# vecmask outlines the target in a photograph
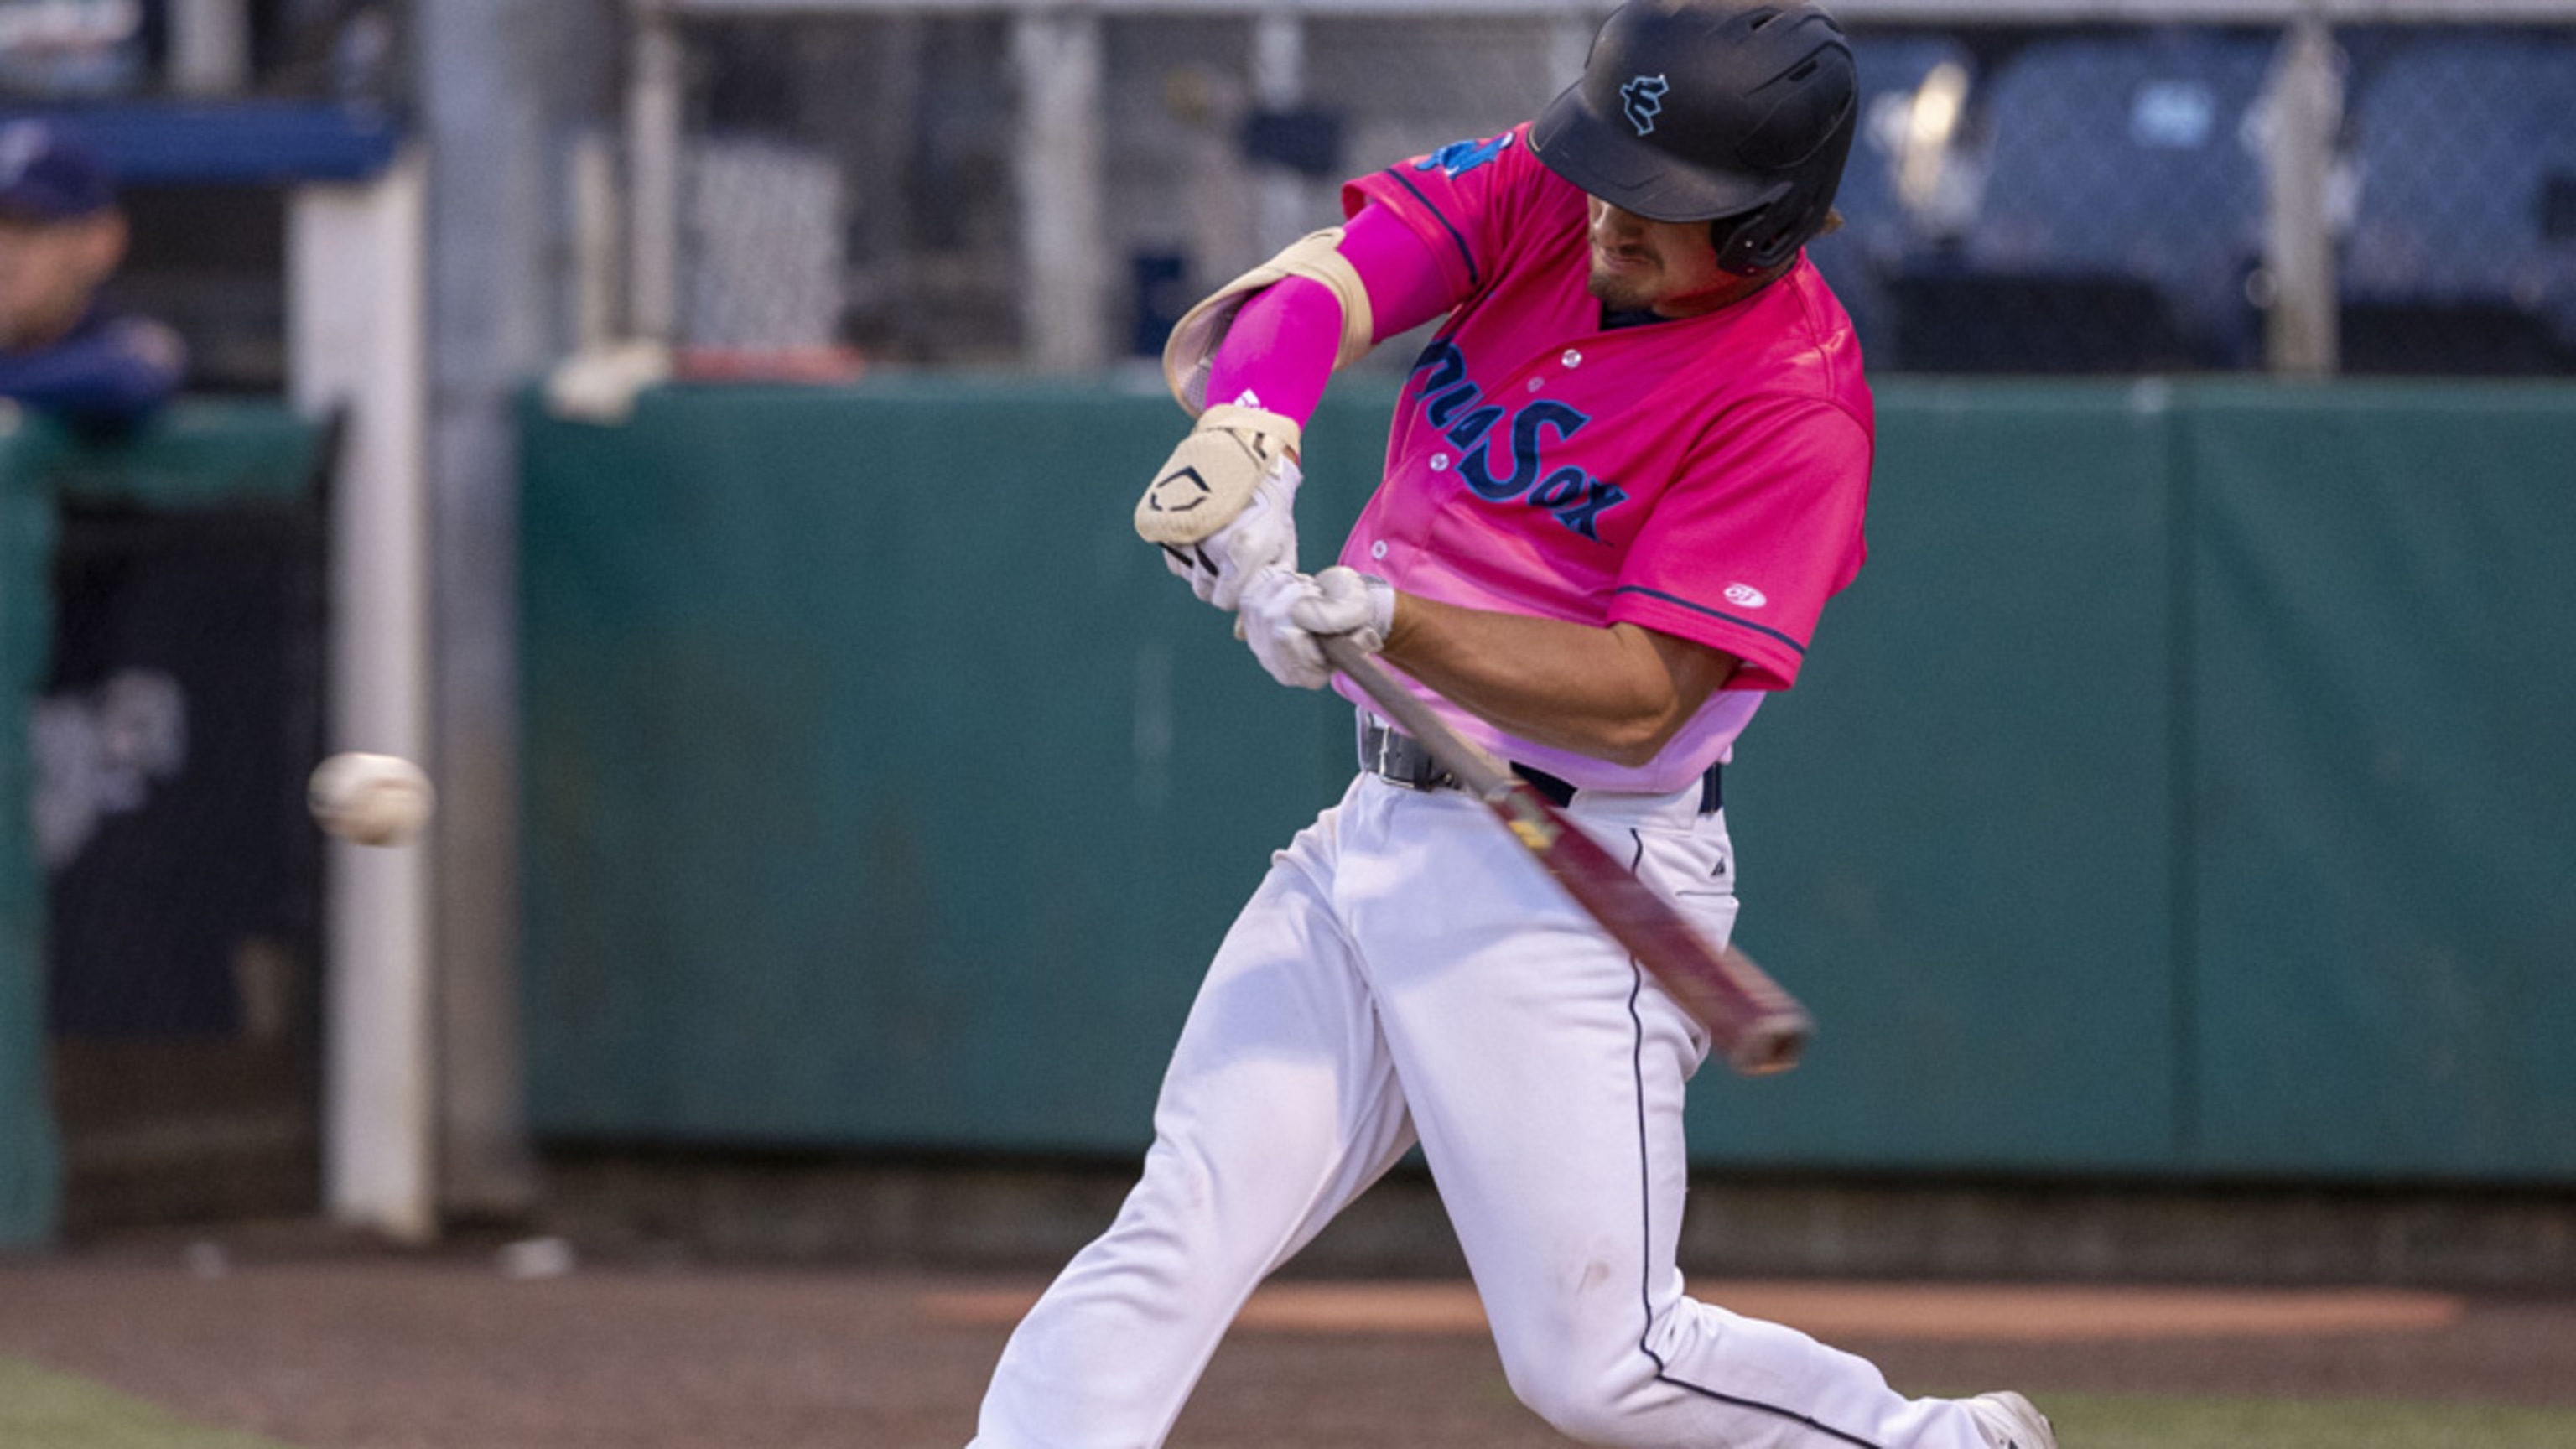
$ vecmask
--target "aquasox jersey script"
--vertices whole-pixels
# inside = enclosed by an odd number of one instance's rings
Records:
[[[1871,402],[1851,321],[1808,261],[1746,300],[1701,317],[1615,326],[1589,291],[1586,196],[1530,155],[1525,129],[1463,142],[1347,184],[1345,213],[1373,204],[1390,209],[1440,255],[1454,309],[1411,368],[1395,413],[1383,482],[1360,517],[1339,561],[1441,602],[1605,625],[1623,621],[1714,647],[1743,661],[1733,678],[1652,764],[1630,769],[1516,740],[1454,708],[1443,713],[1477,742],[1589,789],[1675,790],[1724,756],[1765,692],[1792,685],[1826,598],[1852,581],[1861,563],[1873,433]]]

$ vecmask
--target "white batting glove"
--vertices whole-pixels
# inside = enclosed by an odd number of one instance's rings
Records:
[[[1203,540],[1193,544],[1163,543],[1167,569],[1188,583],[1196,597],[1221,609],[1235,610],[1250,579],[1266,571],[1293,572],[1296,565],[1296,539],[1293,504],[1303,474],[1294,459],[1278,457],[1254,485],[1251,498],[1238,515]]]
[[[1293,501],[1302,474],[1295,461],[1302,431],[1295,419],[1269,412],[1250,400],[1207,407],[1158,472],[1135,508],[1134,523],[1140,537],[1164,549],[1168,568],[1189,583],[1197,597],[1225,609],[1237,608],[1244,583],[1263,568],[1295,569]]]
[[[1282,684],[1317,690],[1329,683],[1333,672],[1316,641],[1319,635],[1345,635],[1370,654],[1382,649],[1392,626],[1396,593],[1387,580],[1336,565],[1312,576],[1277,570],[1257,574],[1241,592],[1240,621],[1246,642],[1264,669]]]

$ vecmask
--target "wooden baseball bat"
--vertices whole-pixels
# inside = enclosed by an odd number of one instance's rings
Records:
[[[1685,1008],[1711,1032],[1714,1044],[1736,1072],[1749,1076],[1779,1073],[1795,1066],[1813,1028],[1812,1016],[1753,960],[1735,947],[1714,948],[1665,900],[1640,881],[1542,794],[1485,751],[1456,734],[1435,712],[1390,676],[1374,657],[1344,636],[1318,636],[1325,659],[1362,689],[1399,728],[1419,741],[1468,793],[1482,800],[1551,876]]]

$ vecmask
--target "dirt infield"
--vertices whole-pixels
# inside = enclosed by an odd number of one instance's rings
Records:
[[[160,1239],[0,1263],[0,1352],[100,1380],[198,1419],[317,1449],[675,1449],[717,1444],[775,1449],[957,1449],[969,1435],[983,1379],[1034,1283],[884,1271],[715,1268],[677,1262],[564,1265],[484,1247],[404,1254],[360,1244],[270,1246]],[[1721,1302],[1799,1325],[1875,1358],[1907,1392],[1955,1392],[2006,1385],[2032,1390],[2380,1398],[2576,1405],[2576,1300],[2362,1290],[2252,1291],[1723,1281],[1700,1285]],[[1467,1290],[1460,1284],[1360,1285],[1306,1281],[1267,1289],[1217,1358],[1172,1442],[1190,1449],[1537,1449],[1564,1444],[1511,1401]]]

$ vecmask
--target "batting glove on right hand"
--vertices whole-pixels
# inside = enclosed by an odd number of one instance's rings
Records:
[[[1266,671],[1282,684],[1316,690],[1328,684],[1334,672],[1316,642],[1319,635],[1345,635],[1370,654],[1382,650],[1394,619],[1396,591],[1386,580],[1337,565],[1313,576],[1273,570],[1256,576],[1242,591],[1240,621],[1247,644]]]

